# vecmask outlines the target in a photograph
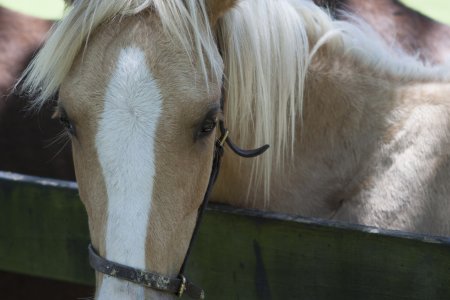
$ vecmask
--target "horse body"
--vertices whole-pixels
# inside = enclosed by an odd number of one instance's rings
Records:
[[[264,189],[254,189],[251,173],[251,161],[238,161],[231,155],[226,155],[214,196],[214,200],[237,206],[252,206],[258,208],[369,225],[386,228],[440,235],[448,235],[450,229],[446,216],[449,212],[446,177],[448,173],[448,103],[446,95],[449,91],[447,79],[440,79],[437,74],[417,76],[412,69],[403,73],[386,67],[371,65],[365,56],[351,56],[332,48],[323,50],[309,66],[305,93],[303,119],[299,119],[293,162],[286,162],[286,168],[272,175],[270,201],[263,201]],[[398,68],[404,67],[401,63],[391,62]],[[241,144],[246,142],[238,139]]]
[[[0,6],[0,23],[2,43],[0,44],[3,55],[0,58],[0,67],[5,71],[1,73],[0,82],[0,86],[1,90],[11,92],[10,88],[13,86],[24,65],[37,47],[43,42],[43,36],[51,26],[51,22],[42,20],[17,13]]]
[[[81,197],[88,213],[92,242],[100,255],[111,261],[141,269],[176,276],[185,255],[211,170],[218,119],[224,119],[234,139],[247,148],[269,143],[272,149],[258,160],[242,162],[226,150],[220,176],[213,196],[216,201],[243,206],[307,215],[417,232],[449,235],[448,212],[449,137],[447,96],[450,91],[450,73],[446,67],[425,67],[413,58],[396,56],[387,50],[379,37],[363,24],[333,21],[329,15],[309,1],[296,0],[196,1],[96,1],[78,1],[54,32],[29,69],[23,86],[37,93],[36,107],[41,107],[59,88],[58,116],[71,136],[76,173]],[[151,290],[97,273],[97,299],[171,299],[171,295]],[[225,105],[222,117],[221,90],[223,83]]]
[[[413,10],[396,0],[377,0],[373,1],[361,0],[313,0],[319,5],[327,7],[335,14],[338,19],[347,20],[349,12],[360,17],[374,28],[383,38],[389,46],[395,45],[402,48],[405,52],[411,55],[417,55],[422,61],[433,64],[439,64],[448,62],[450,58],[450,28],[444,24],[435,21]]]
[[[44,40],[46,34],[53,22],[28,16],[0,7],[0,123],[0,169],[2,170],[34,175],[68,179],[73,179],[73,166],[70,152],[68,147],[60,151],[60,146],[50,145],[52,138],[63,130],[57,121],[51,120],[52,110],[48,107],[40,114],[39,118],[32,118],[29,114],[24,118],[28,106],[31,99],[24,97],[22,98],[13,93],[14,84]],[[57,157],[52,158],[57,152],[63,152]]]
[[[385,228],[429,234],[448,236],[450,227],[448,222],[449,204],[447,192],[449,188],[447,176],[449,170],[448,151],[449,109],[447,100],[440,92],[436,92],[436,85],[419,83],[414,87],[394,87],[384,90],[390,83],[381,81],[382,85],[364,89],[372,96],[341,93],[332,92],[340,97],[323,98],[323,92],[328,86],[348,85],[352,80],[343,81],[342,77],[333,81],[315,85],[319,90],[309,91],[311,96],[305,99],[305,112],[303,124],[303,132],[295,146],[295,159],[285,173],[277,173],[272,180],[271,198],[268,204],[262,201],[263,191],[252,191],[250,199],[246,197],[252,184],[250,175],[245,172],[252,166],[234,161],[232,157],[225,156],[223,172],[217,184],[215,200],[236,206],[247,207],[336,220]],[[401,96],[395,106],[391,95],[400,91]],[[439,85],[439,90],[448,92],[450,88]],[[424,97],[430,99],[430,103],[423,102]],[[383,103],[379,99],[390,99]],[[337,127],[330,129],[330,123]],[[407,104],[404,97],[408,97]]]

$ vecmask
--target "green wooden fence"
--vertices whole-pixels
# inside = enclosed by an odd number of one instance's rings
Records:
[[[206,215],[188,270],[191,279],[206,289],[207,299],[241,299],[245,300],[284,299],[320,300],[339,299],[351,300],[450,299],[450,239],[412,235],[400,232],[379,230],[374,228],[333,223],[284,215],[237,209],[212,204]],[[77,195],[76,184],[72,183],[0,172],[0,269],[37,276],[93,285],[93,273],[87,265],[87,247],[89,240],[85,211]]]

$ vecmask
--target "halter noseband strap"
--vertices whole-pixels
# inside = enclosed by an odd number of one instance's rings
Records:
[[[215,146],[213,162],[211,173],[207,188],[201,205],[199,208],[196,222],[186,255],[177,278],[172,278],[156,273],[145,271],[109,261],[97,254],[93,246],[89,244],[89,261],[92,268],[101,273],[138,284],[143,286],[157,290],[174,294],[180,297],[187,295],[193,299],[205,299],[205,294],[203,290],[187,280],[183,274],[194,242],[198,234],[199,227],[208,203],[209,197],[220,170],[221,159],[223,155],[223,147],[225,143],[239,156],[247,158],[255,157],[265,152],[269,147],[269,145],[265,145],[257,149],[251,150],[243,150],[236,146],[229,138],[229,131],[226,129],[223,121],[219,121],[219,128],[222,136],[216,141]]]
[[[185,294],[194,299],[204,299],[204,291],[195,285],[187,281],[185,277],[181,275],[177,278],[171,278],[157,273],[145,271],[120,264],[115,262],[109,261],[97,254],[92,245],[90,243],[89,248],[89,260],[90,264],[96,271],[116,278],[121,279],[153,289],[178,295],[180,297]]]

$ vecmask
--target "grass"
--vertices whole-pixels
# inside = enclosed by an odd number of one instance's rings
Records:
[[[32,15],[47,19],[58,19],[63,15],[64,7],[63,0],[0,0],[0,4],[13,9]],[[424,14],[444,23],[450,24],[450,0],[400,0],[404,3],[420,11]]]

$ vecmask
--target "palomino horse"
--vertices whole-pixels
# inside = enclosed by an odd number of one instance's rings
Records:
[[[61,131],[59,124],[50,118],[53,112],[51,105],[42,109],[39,115],[28,115],[24,121],[23,115],[26,108],[27,99],[22,99],[11,93],[12,87],[19,73],[23,71],[31,56],[38,48],[52,22],[31,17],[2,8],[0,8],[0,46],[2,50],[0,60],[0,155],[0,169],[28,174],[72,180],[74,179],[71,154],[68,147],[60,148],[65,141],[49,146],[52,137]],[[375,29],[379,32],[389,45],[396,45],[413,55],[417,55],[424,61],[428,63],[442,63],[450,56],[450,27],[446,26],[428,18],[408,8],[397,1],[387,0],[315,0],[316,4],[329,7],[339,20],[348,16],[341,11],[350,11],[361,17]]]
[[[171,299],[179,291],[201,298],[200,291],[182,276],[176,278],[186,254],[202,200],[209,185],[217,138],[226,141],[225,130],[214,130],[223,119],[237,143],[248,148],[270,143],[271,149],[257,159],[239,160],[227,147],[214,195],[215,200],[230,204],[432,234],[450,235],[448,191],[449,187],[449,109],[446,99],[450,92],[450,71],[444,67],[426,67],[413,57],[393,55],[368,26],[333,20],[325,11],[307,0],[203,0],[139,0],[131,1],[93,0],[75,2],[28,69],[24,78],[24,88],[37,96],[33,106],[38,109],[59,90],[58,113],[72,139],[73,154],[81,198],[87,209],[92,242],[91,257],[97,272],[97,299]]]
[[[349,11],[360,17],[369,24],[381,35],[388,45],[393,45],[397,44],[401,47],[408,53],[412,55],[416,55],[422,60],[426,62],[435,64],[448,62],[450,58],[450,27],[435,21],[409,8],[397,0],[313,0],[319,5],[329,8],[335,15],[339,19],[346,19]]]

